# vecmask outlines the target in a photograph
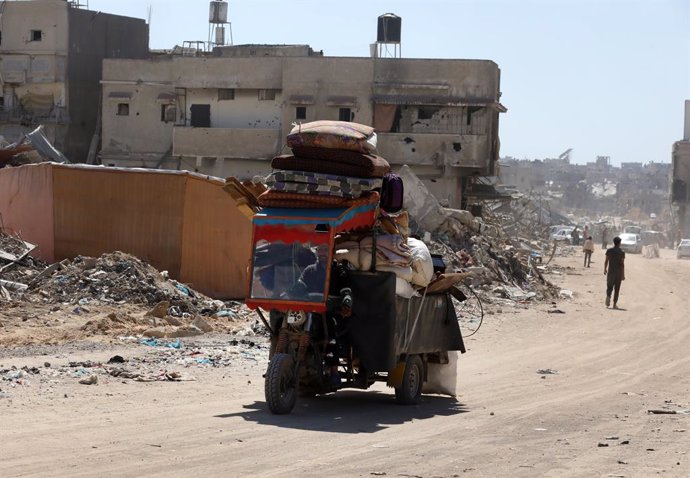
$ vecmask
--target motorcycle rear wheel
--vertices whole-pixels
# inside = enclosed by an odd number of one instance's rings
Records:
[[[270,410],[273,414],[287,414],[291,412],[295,405],[297,397],[297,381],[295,375],[295,363],[292,355],[283,353],[277,353],[270,360],[265,380],[265,395],[266,401]]]
[[[424,378],[424,363],[419,355],[409,355],[407,357],[401,386],[395,388],[395,395],[398,403],[406,405],[413,405],[419,403],[421,397]]]

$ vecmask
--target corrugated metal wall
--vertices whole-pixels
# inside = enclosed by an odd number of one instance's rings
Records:
[[[90,168],[86,169],[56,165],[53,170],[54,188],[55,252],[56,260],[74,257],[78,255],[97,256],[103,253],[118,250],[132,254],[170,273],[174,277],[180,277],[181,239],[186,175],[153,173],[137,170],[127,170],[104,168]]]
[[[32,252],[32,255],[48,262],[54,261],[53,192],[52,166],[47,164],[30,165],[14,168],[0,168],[0,214],[1,224],[8,233],[19,233],[24,240],[37,244],[38,248]]]
[[[0,169],[0,211],[6,228],[23,231],[24,239],[40,245],[42,258],[50,262],[79,255],[96,256],[116,250],[130,253],[150,263],[159,270],[167,270],[171,276],[212,297],[219,298],[244,298],[251,229],[250,222],[237,210],[231,197],[222,190],[223,181],[185,172],[160,171],[49,164]]]
[[[184,209],[184,221],[181,245],[182,252],[180,278],[197,290],[203,290],[211,297],[220,297],[232,290],[232,297],[244,297],[247,268],[250,254],[251,226],[249,220],[236,208],[230,195],[222,190],[223,182],[203,179],[189,175],[186,186]],[[208,284],[201,287],[196,286],[201,284]]]

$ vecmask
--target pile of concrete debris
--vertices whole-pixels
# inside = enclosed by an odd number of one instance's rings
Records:
[[[250,335],[260,329],[258,317],[239,302],[215,300],[169,277],[166,271],[159,271],[147,263],[129,254],[118,252],[104,254],[97,258],[80,256],[49,265],[33,257],[28,253],[36,247],[16,237],[0,233],[0,302],[12,302],[13,306],[38,306],[41,311],[47,308],[52,312],[68,310],[70,314],[96,318],[83,325],[82,330],[90,334],[134,333],[151,337],[180,337],[215,331],[231,332],[241,330],[241,335]],[[118,307],[126,304],[138,306],[144,313],[132,315],[129,311],[117,310],[98,315],[101,306]]]
[[[558,288],[545,279],[546,268],[542,264],[542,243],[533,243],[528,240],[516,240],[507,234],[497,216],[475,217],[468,211],[444,208],[407,166],[403,166],[399,173],[405,183],[405,202],[411,217],[416,219],[412,227],[414,232],[431,244],[431,253],[442,254],[452,270],[472,273],[469,280],[473,288],[481,293],[483,299],[491,302],[491,297],[499,296],[513,301],[540,300],[552,299],[558,296]]]

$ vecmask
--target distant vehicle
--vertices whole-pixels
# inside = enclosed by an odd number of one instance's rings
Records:
[[[681,241],[677,248],[677,255],[676,253],[677,259],[679,259],[689,257],[690,257],[690,239],[681,239]]]
[[[571,234],[575,227],[564,227],[559,229],[555,232],[551,234],[550,238],[552,241],[556,241],[561,242],[561,241],[566,242],[569,244],[571,243]]]
[[[667,244],[667,239],[665,234],[658,231],[648,230],[646,231],[642,231],[640,235],[641,236],[643,245],[651,245],[655,244],[661,248],[665,248]]]
[[[619,236],[621,239],[621,243],[620,247],[624,252],[633,253],[642,253],[642,240],[639,234],[628,233],[624,233]]]
[[[643,229],[639,226],[634,226],[630,225],[632,226],[625,226],[623,232],[623,233],[636,234],[641,234],[642,230]]]
[[[549,235],[551,235],[557,232],[561,229],[567,228],[570,227],[572,228],[572,226],[562,225],[554,225],[549,227]]]

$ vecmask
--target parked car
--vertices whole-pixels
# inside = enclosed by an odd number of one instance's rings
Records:
[[[677,248],[677,255],[676,253],[677,259],[679,259],[689,257],[690,257],[690,239],[681,239],[680,243]]]
[[[623,233],[636,234],[640,234],[642,231],[642,227],[633,225],[629,225],[624,227]]]
[[[559,229],[555,232],[551,234],[550,238],[552,241],[567,242],[569,245],[571,242],[571,234],[574,228],[575,227],[565,227]]]
[[[633,253],[642,253],[642,240],[639,234],[628,233],[624,233],[619,236],[621,239],[621,248],[624,252]]]

